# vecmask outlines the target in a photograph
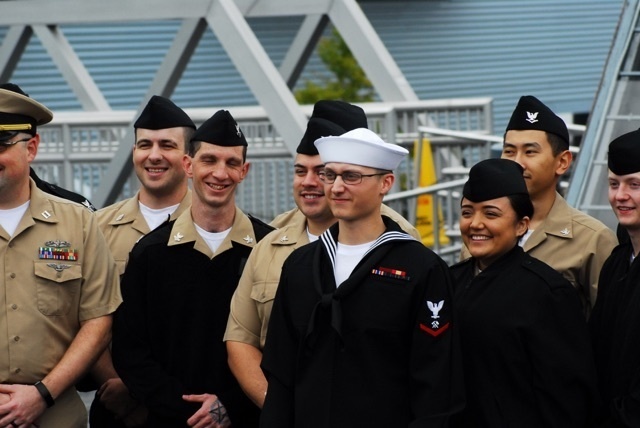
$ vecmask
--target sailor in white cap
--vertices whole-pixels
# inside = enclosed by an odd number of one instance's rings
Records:
[[[294,250],[318,239],[320,234],[337,221],[330,210],[319,173],[324,169],[324,165],[314,144],[315,140],[325,136],[343,134],[350,130],[367,126],[367,118],[363,109],[355,105],[336,100],[320,100],[315,104],[305,132],[297,148],[293,166],[293,194],[296,207],[277,216],[270,224],[277,228],[257,244],[250,254],[231,302],[231,308],[224,339],[227,347],[229,365],[244,391],[258,406],[262,407],[268,384],[260,367],[264,345],[266,339],[271,309],[279,281],[283,263]],[[404,231],[420,239],[419,231],[398,213],[383,204],[380,213],[397,222]]]
[[[271,428],[315,426],[336,428],[357,426],[378,427],[421,425],[445,426],[448,416],[460,408],[459,394],[462,388],[452,325],[451,282],[447,266],[438,256],[401,230],[397,223],[380,214],[382,198],[391,188],[395,179],[393,172],[408,153],[404,148],[384,142],[371,130],[359,128],[336,137],[319,138],[315,143],[325,167],[321,174],[331,209],[338,222],[321,235],[319,240],[296,250],[285,262],[273,307],[262,365],[268,380],[268,388],[260,426]]]

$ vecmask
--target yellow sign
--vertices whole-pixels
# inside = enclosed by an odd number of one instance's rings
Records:
[[[427,246],[434,246],[434,222],[433,195],[422,195],[417,198],[416,211],[416,227],[422,238],[422,242]],[[415,159],[416,165],[419,161],[419,166],[420,174],[417,186],[424,187],[435,184],[437,181],[431,148],[429,140],[425,138],[422,142],[421,150],[418,150],[418,142],[414,142],[414,153],[421,153],[420,159]],[[440,226],[439,241],[441,245],[445,245],[449,243],[449,239],[444,232],[442,217],[442,213],[438,209],[438,216]]]

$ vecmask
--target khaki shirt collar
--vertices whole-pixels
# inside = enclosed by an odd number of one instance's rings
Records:
[[[188,211],[191,205],[192,197],[192,193],[191,189],[187,189],[187,191],[185,195],[179,205],[177,209],[171,215],[170,220],[174,220],[182,214],[183,212]]]
[[[33,220],[37,220],[49,223],[57,223],[59,220],[46,193],[38,188],[33,180],[30,177],[30,201],[28,213]],[[35,224],[32,220],[31,224]]]
[[[173,226],[167,245],[171,246],[189,243],[193,243],[193,248],[211,258],[215,257],[209,247],[197,231],[194,224],[191,214],[191,210],[185,210],[176,220]],[[220,254],[233,247],[233,243],[253,248],[257,242],[251,221],[238,207],[236,207],[234,220],[231,230],[218,249],[216,254]]]
[[[271,245],[278,246],[294,246],[297,248],[302,245],[309,243],[309,240],[306,228],[306,222],[298,223],[296,222],[273,231],[269,233],[268,238]]]
[[[139,205],[139,190],[134,197],[128,199],[114,214],[108,224],[111,226],[116,226],[126,224],[131,224],[131,227],[141,233],[146,234],[150,232],[149,227],[140,210]]]
[[[532,234],[526,242],[523,250],[528,251],[542,242],[546,239],[547,235],[552,235],[560,238],[567,239],[573,238],[573,228],[571,208],[561,195],[556,192],[556,198],[552,207],[546,218]]]
[[[297,206],[296,208],[278,215],[270,224],[272,226],[278,228],[282,228],[291,225],[295,223],[301,223],[306,225],[306,218]]]
[[[108,224],[114,226],[126,224],[130,223],[132,228],[143,234],[148,234],[150,231],[149,227],[140,209],[139,202],[139,196],[140,192],[138,191],[134,197],[128,199],[114,214],[111,220]],[[170,217],[170,220],[174,220],[181,214],[189,208],[191,204],[191,191],[189,188],[178,207]]]

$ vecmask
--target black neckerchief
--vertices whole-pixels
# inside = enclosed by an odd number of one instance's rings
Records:
[[[337,288],[334,275],[329,278],[324,278],[326,282],[323,282],[322,267],[324,257],[328,257],[334,272],[339,228],[337,223],[322,234],[319,239],[320,243],[314,250],[311,276],[314,288],[321,297],[312,312],[305,337],[306,349],[310,350],[314,348],[317,336],[317,326],[319,322],[321,313],[328,315],[330,324],[342,342],[342,311],[340,301],[353,292],[362,284],[364,279],[371,271],[371,267],[377,263],[394,247],[393,243],[412,241],[417,242],[415,238],[406,233],[393,221],[386,216],[382,216],[386,229],[374,242],[371,247],[356,266],[350,276]]]

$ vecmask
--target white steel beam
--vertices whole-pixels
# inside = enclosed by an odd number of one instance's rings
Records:
[[[319,14],[326,14],[334,0],[242,0],[235,0],[234,2],[242,13],[247,17],[289,16]]]
[[[111,109],[107,101],[80,59],[75,52],[60,29],[55,26],[32,25],[34,32],[41,42],[73,91],[81,104],[84,110],[91,111],[107,111]]]
[[[13,0],[9,1],[2,1],[2,12],[0,16],[0,25],[9,25],[21,23],[39,25],[83,23],[142,21],[172,19],[196,18],[204,16],[212,0],[190,0],[186,2],[171,0],[111,0],[107,1],[97,0]]]
[[[290,90],[248,24],[233,0],[214,0],[211,10],[205,15],[208,23],[238,71],[242,76],[261,106],[263,106],[269,117],[291,153],[295,152],[296,147],[305,130],[307,120]]]
[[[186,1],[166,0],[60,0],[3,0],[0,18],[0,25],[33,24],[49,25],[54,24],[110,22],[144,21],[174,19],[199,18],[205,16],[213,0],[190,0]],[[327,12],[333,0],[238,0],[235,2],[244,15],[251,17],[282,16],[297,16],[311,14],[322,14]]]
[[[9,81],[33,33],[31,27],[26,25],[16,25],[10,27],[5,36],[2,45],[0,45],[0,82],[5,82]]]
[[[308,61],[324,31],[329,21],[328,16],[315,14],[306,16],[288,51],[279,68],[280,73],[286,82],[289,88],[293,88]]]
[[[153,95],[160,95],[166,97],[170,97],[178,83],[206,28],[206,22],[202,19],[188,19],[183,21],[182,25],[177,34],[143,100],[139,106],[133,120],[135,121]],[[131,158],[133,144],[135,140],[135,132],[132,124],[128,129],[104,176],[96,193],[92,200],[97,207],[104,207],[115,202],[123,186],[133,169]],[[131,141],[131,146],[127,144]]]
[[[337,0],[332,3],[329,13],[329,17],[350,49],[383,101],[415,101],[419,99],[406,79],[404,75],[355,0]]]

